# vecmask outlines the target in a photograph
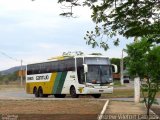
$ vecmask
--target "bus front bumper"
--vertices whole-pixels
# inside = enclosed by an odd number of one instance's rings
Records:
[[[84,89],[83,94],[102,94],[105,93],[103,94],[108,93],[113,93],[113,87],[101,88],[93,88],[87,87],[85,88]]]

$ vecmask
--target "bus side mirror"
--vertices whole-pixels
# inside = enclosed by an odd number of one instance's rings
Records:
[[[111,65],[115,68],[114,69],[113,73],[117,73],[118,71],[117,65],[113,64]]]
[[[84,68],[84,73],[87,73],[88,72],[88,68],[87,64],[83,64]]]

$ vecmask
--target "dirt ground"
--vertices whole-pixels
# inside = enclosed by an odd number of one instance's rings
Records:
[[[110,101],[109,105],[106,111],[107,114],[145,114],[145,113],[144,109],[145,111],[145,106],[141,103],[135,104],[137,103],[131,102],[117,101]]]
[[[60,120],[71,120],[69,119],[76,120],[84,120],[85,117],[85,120],[96,120],[98,115],[101,111],[106,101],[102,101],[95,100],[97,101],[89,100],[83,100],[65,101],[43,101],[23,100],[19,101],[21,100],[15,101],[17,100],[1,100],[0,103],[0,114],[4,115],[8,114],[13,115],[18,115],[18,118],[20,118],[20,120],[31,120],[29,119],[36,120],[38,119],[43,120],[51,120],[49,119],[55,120],[53,119]]]
[[[114,120],[118,119],[122,119],[124,118],[126,120],[127,116],[128,117],[133,120],[137,120],[137,119],[141,120],[142,119],[146,120],[147,118],[147,114],[146,116],[147,111],[146,108],[143,103],[126,102],[122,101],[110,101],[109,105],[106,110],[105,115],[103,117],[108,119],[109,120],[114,119]],[[158,105],[153,105],[152,109],[153,111],[154,112],[150,112],[150,119],[159,120],[158,115],[160,118],[160,106]],[[154,114],[155,112],[156,114],[156,115]]]

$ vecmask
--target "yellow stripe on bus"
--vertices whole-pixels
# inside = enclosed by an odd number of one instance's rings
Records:
[[[57,72],[53,72],[51,75],[50,81],[48,82],[44,82],[44,86],[42,86],[43,90],[43,93],[46,94],[52,94],[54,92],[52,92],[55,81],[57,74]]]
[[[53,87],[55,83],[56,78],[58,73],[56,72],[55,72],[53,73],[52,73],[51,78],[50,82],[51,80],[50,86],[51,84],[51,93],[53,93]]]

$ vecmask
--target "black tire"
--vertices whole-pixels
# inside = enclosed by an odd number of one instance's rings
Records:
[[[78,98],[79,96],[80,95],[76,94],[76,90],[75,87],[72,86],[70,89],[70,94],[72,98]]]
[[[34,87],[33,92],[33,94],[36,96],[34,97],[39,97],[39,95],[38,91],[36,87]]]
[[[95,98],[100,98],[101,96],[101,94],[93,94],[91,95]]]
[[[43,89],[40,87],[38,90],[39,97],[44,97],[43,93]]]
[[[54,94],[55,98],[65,98],[66,96],[66,94]]]

